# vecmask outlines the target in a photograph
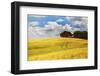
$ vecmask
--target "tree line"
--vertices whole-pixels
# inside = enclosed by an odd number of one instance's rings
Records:
[[[75,31],[72,35],[72,33],[68,31],[65,31],[59,34],[61,35],[59,36],[64,37],[71,37],[84,39],[88,39],[88,32],[86,31]]]

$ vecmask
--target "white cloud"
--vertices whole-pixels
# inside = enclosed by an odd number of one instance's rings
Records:
[[[73,32],[76,31],[81,31],[81,29],[79,28],[75,28],[74,27]]]
[[[83,17],[73,16],[69,16],[65,18],[70,21],[71,21],[72,30],[73,32],[76,31],[87,31],[88,27],[87,29],[88,23],[88,17]],[[74,29],[75,29],[75,30],[74,31]]]
[[[66,16],[65,18],[68,20],[72,20],[73,17],[71,16]]]
[[[30,27],[29,25],[28,30],[28,38],[30,39],[31,38],[38,37],[37,33],[36,32],[31,25]],[[34,32],[35,32],[35,33],[34,34]]]
[[[63,27],[64,30],[67,31],[71,31],[72,27],[68,24],[65,24]]]
[[[56,20],[56,22],[63,22],[65,20],[61,19],[57,19],[59,20]]]
[[[87,29],[88,23],[88,18],[86,17],[74,17],[72,18],[71,18],[73,30],[75,29],[76,31],[87,31],[88,27]],[[80,29],[81,30],[79,30],[79,29]]]
[[[62,25],[61,25],[56,22],[51,22],[51,21],[46,24],[48,25],[45,25],[45,29],[48,30],[46,32],[49,36],[53,37],[57,36],[55,37],[59,36],[59,33],[62,32]]]
[[[51,21],[46,24],[48,25],[45,25],[46,28],[51,29],[57,29],[63,27],[61,25],[56,22],[51,22]]]
[[[29,26],[36,27],[39,23],[36,21],[32,21],[34,22],[30,22],[29,25]]]
[[[38,27],[35,27],[29,26],[28,31],[28,36],[29,40],[31,38],[38,38],[47,37],[46,30],[44,28],[40,27],[36,26]]]
[[[80,25],[81,27],[82,22],[80,21],[74,21],[74,25]]]
[[[63,30],[62,26],[55,22],[48,22],[47,25],[43,26],[45,27],[34,26],[36,27],[29,26],[28,31],[28,38],[39,38],[52,37],[59,37],[61,35],[59,35],[62,30]]]

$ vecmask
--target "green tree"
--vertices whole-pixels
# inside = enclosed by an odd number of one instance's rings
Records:
[[[76,39],[77,38],[88,39],[88,35],[87,31],[75,31],[73,35]]]

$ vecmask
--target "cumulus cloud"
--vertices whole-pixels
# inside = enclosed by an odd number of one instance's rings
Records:
[[[87,26],[88,22],[87,18],[83,17],[79,18],[75,20],[74,19],[72,26],[73,24],[73,28],[80,28],[80,31],[87,31]]]
[[[49,37],[59,37],[59,33],[62,32],[63,28],[62,26],[55,22],[50,22],[52,21],[48,22],[45,26],[44,24],[44,27],[34,26],[36,27],[30,26],[29,25],[28,32],[28,38],[40,38],[44,37],[42,38]]]
[[[39,23],[36,21],[32,22],[31,23],[30,21],[29,26],[36,27]]]
[[[84,17],[74,16],[69,17],[71,16],[65,18],[71,21],[71,24],[73,32],[76,31],[87,31],[88,27],[87,29],[88,21],[88,17]]]
[[[73,19],[73,16],[66,16],[65,18],[70,21],[71,20]]]
[[[46,34],[44,33],[46,32],[44,28],[43,27],[39,27],[38,24],[38,22],[36,21],[32,22],[30,22],[28,26],[28,38],[36,38],[45,37]]]
[[[59,20],[56,20],[56,22],[63,22],[65,20],[61,19],[57,19]]]
[[[74,30],[72,27],[72,33],[74,33],[76,31],[80,31],[82,29],[78,28],[74,28]]]
[[[36,26],[38,27],[35,27],[29,26],[28,31],[28,37],[29,39],[34,38],[38,38],[47,37],[46,30],[44,28],[40,27]]]
[[[53,22],[52,21],[48,22],[45,26],[46,28],[51,29],[59,29],[63,26],[61,25],[56,22]]]
[[[59,36],[59,33],[62,32],[62,25],[61,25],[56,22],[48,22],[46,26],[45,24],[46,31],[49,36],[55,37],[56,35],[56,37]]]
[[[63,27],[64,31],[70,31],[70,33],[72,29],[71,25],[67,24],[66,23]]]
[[[32,28],[34,27],[30,26],[28,28],[28,36],[29,40],[31,38],[37,37],[36,38],[38,37],[37,32]],[[34,34],[34,32],[35,32],[35,33]]]

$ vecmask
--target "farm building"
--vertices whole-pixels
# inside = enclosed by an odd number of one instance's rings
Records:
[[[72,37],[72,34],[70,32],[66,31],[65,31],[61,33],[60,36],[61,37]]]

